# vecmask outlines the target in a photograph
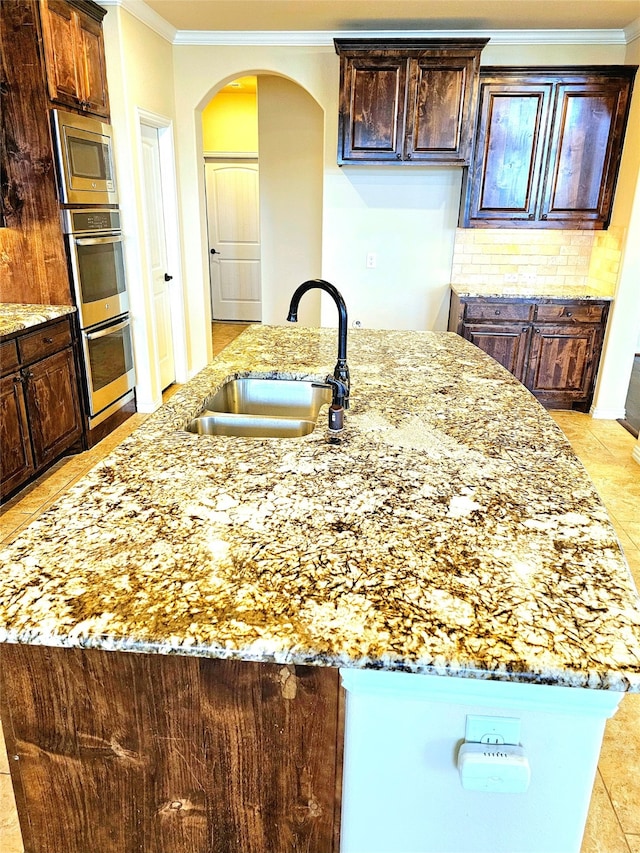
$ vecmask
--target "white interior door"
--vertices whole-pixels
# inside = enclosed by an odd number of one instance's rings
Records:
[[[175,381],[175,369],[171,311],[171,283],[172,277],[167,269],[167,255],[158,132],[157,128],[141,124],[144,177],[145,206],[147,230],[147,242],[153,282],[153,307],[156,353],[162,391]]]
[[[213,318],[218,320],[261,321],[261,295],[258,165],[257,161],[237,160],[222,160],[205,163],[212,313]]]

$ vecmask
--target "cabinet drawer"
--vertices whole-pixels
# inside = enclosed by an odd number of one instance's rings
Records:
[[[600,303],[569,303],[557,303],[538,305],[536,312],[536,320],[540,322],[560,322],[565,321],[579,323],[596,323],[602,320],[604,310],[604,306]]]
[[[43,327],[38,330],[20,337],[19,344],[20,355],[23,363],[29,363],[40,359],[56,352],[71,344],[71,332],[68,320],[66,319],[49,326]]]
[[[0,343],[0,375],[5,375],[13,371],[18,367],[19,363],[17,347],[15,340],[9,340],[4,342]]]
[[[465,318],[471,320],[491,320],[528,321],[532,318],[534,306],[529,304],[502,302],[471,301],[466,304]]]

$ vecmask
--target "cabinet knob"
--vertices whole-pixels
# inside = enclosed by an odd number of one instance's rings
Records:
[[[495,315],[499,315],[501,314],[501,310],[500,309],[496,309],[495,311]]]
[[[535,328],[534,330],[536,334],[540,334],[540,328]]]
[[[401,155],[400,153],[396,153],[396,157],[398,160],[401,159]]]
[[[565,314],[565,316],[569,317],[573,316],[573,312],[569,311],[566,311]]]
[[[522,332],[524,333],[528,331],[528,327],[526,326],[524,327],[522,327]]]
[[[407,155],[407,159],[409,159],[409,161],[412,157],[412,154],[409,152]]]
[[[13,376],[13,380],[14,384],[24,384],[24,380],[25,381],[23,377],[19,375]]]
[[[54,343],[53,342],[53,338],[49,337],[44,337],[43,339],[43,343],[48,344]]]
[[[547,220],[547,214],[542,214],[541,217],[542,220]]]
[[[534,215],[535,214],[531,213],[528,216],[529,221],[534,219]]]

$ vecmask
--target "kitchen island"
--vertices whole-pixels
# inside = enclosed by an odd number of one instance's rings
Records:
[[[555,797],[548,783],[580,788],[565,839],[579,839],[604,720],[624,691],[640,691],[640,602],[610,522],[589,478],[554,423],[519,382],[478,349],[454,334],[357,330],[350,335],[351,404],[342,441],[328,443],[322,414],[314,433],[294,440],[199,436],[184,430],[210,393],[229,377],[252,375],[324,379],[335,360],[335,331],[256,327],[248,330],[2,553],[0,592],[3,718],[27,850],[40,851],[285,851],[462,850],[456,814],[466,814],[478,850],[551,850],[552,839],[514,843],[514,832],[537,820]],[[548,770],[533,747],[531,791],[516,795],[470,792],[461,788],[455,764],[456,741],[463,741],[465,709],[482,707],[523,718],[522,746],[537,744],[537,719],[545,717],[554,757]],[[399,727],[408,731],[429,785],[429,751],[419,739],[438,723],[424,710],[438,706],[458,727],[453,737],[439,728],[432,743],[444,743],[429,796],[408,764],[402,785],[381,758],[378,778],[360,764],[361,753],[393,755]],[[473,822],[499,797],[508,797],[514,823],[499,844]],[[425,807],[417,820],[380,811],[371,798],[390,784]],[[338,667],[348,690],[341,847],[332,805],[340,781],[341,709]],[[444,786],[451,801],[442,828],[426,833],[437,821],[436,788]],[[57,791],[53,806],[37,803],[43,788]],[[370,814],[354,798],[354,788],[369,794]],[[580,752],[587,756],[584,767],[562,767]],[[366,724],[384,709],[382,729]],[[377,847],[361,833],[372,825]],[[416,831],[404,837],[397,827],[412,824]],[[424,729],[407,725],[415,712]],[[580,735],[564,755],[572,730]],[[398,846],[389,848],[382,826]]]

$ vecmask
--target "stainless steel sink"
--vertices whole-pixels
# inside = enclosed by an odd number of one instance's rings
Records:
[[[322,406],[331,403],[332,391],[329,386],[307,380],[271,379],[256,377],[245,377],[227,381],[210,397],[205,401],[205,408],[187,426],[188,431],[200,434],[251,437],[268,437],[291,438],[310,434],[314,429]]]

